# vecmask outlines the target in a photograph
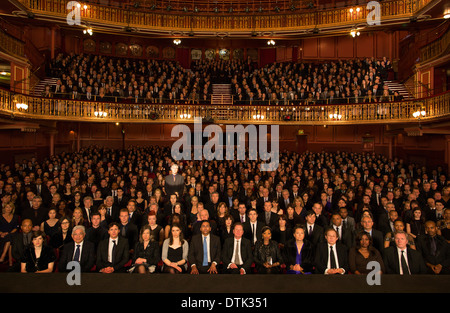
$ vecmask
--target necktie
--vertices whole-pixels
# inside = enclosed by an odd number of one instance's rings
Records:
[[[241,223],[244,223],[244,218],[242,214],[241,217],[240,215]]]
[[[338,238],[340,238],[339,227],[337,227],[336,230],[338,234]]]
[[[78,244],[76,248],[75,255],[74,253],[73,261],[75,261],[79,262],[80,260],[80,245]]]
[[[312,233],[312,226],[309,226],[309,235],[313,234]]]
[[[405,250],[401,251],[402,252],[401,259],[401,265],[403,273],[403,275],[410,275],[409,269],[407,264],[406,261],[404,254]]]
[[[113,261],[111,262],[114,266],[115,262],[115,258],[116,244],[116,240],[112,240],[113,244],[111,259]]]
[[[255,224],[252,224],[252,239],[254,243],[255,240]]]
[[[435,237],[431,237],[431,253],[434,257],[436,255],[436,251],[437,249],[436,244]]]
[[[203,261],[202,265],[205,266],[209,265],[208,264],[208,259],[207,242],[207,237],[202,237],[204,238],[203,243]]]
[[[330,246],[330,268],[333,269],[337,268],[336,261],[334,253],[333,246]]]
[[[237,265],[241,265],[240,264],[239,258],[240,260],[239,253],[239,240],[237,240],[236,243],[235,253],[235,257],[233,263]]]

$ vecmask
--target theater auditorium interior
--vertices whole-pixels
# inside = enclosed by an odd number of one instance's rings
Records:
[[[450,256],[450,2],[443,0],[240,0],[4,0],[0,6],[0,196],[3,210],[0,222],[0,290],[4,293],[169,293],[198,295],[216,293],[237,295],[311,293],[441,293],[449,292]]]

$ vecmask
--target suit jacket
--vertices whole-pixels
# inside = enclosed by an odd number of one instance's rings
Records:
[[[90,272],[95,264],[95,245],[87,240],[84,240],[83,245],[81,252],[80,260],[81,272]],[[75,250],[75,242],[72,242],[65,244],[64,248],[60,257],[58,269],[59,269],[59,272],[66,272],[71,271],[67,269],[67,264],[72,261]]]
[[[165,178],[165,190],[168,197],[178,191],[178,195],[180,198],[183,194],[185,185],[184,181],[184,177],[179,174],[175,174],[175,180],[173,179],[173,175],[167,175]]]
[[[324,228],[319,225],[315,224],[311,235],[309,235],[309,231],[310,230],[306,229],[305,236],[305,240],[307,240],[315,247],[320,243],[324,241]],[[307,225],[304,226],[307,227]]]
[[[386,248],[384,252],[383,259],[387,274],[400,274],[400,268],[398,251],[396,246],[392,246],[387,248]],[[421,254],[418,251],[408,248],[407,253],[408,264],[411,274],[426,274],[427,270],[426,266]]]
[[[115,272],[122,270],[129,260],[130,259],[129,250],[129,244],[127,239],[120,236],[118,238],[117,246],[115,252],[114,263],[108,262],[108,255],[109,237],[101,241],[98,246],[97,251],[96,270],[100,270],[107,267],[113,267]]]
[[[266,222],[266,212],[263,212],[258,215],[258,219],[263,225],[268,226],[272,228],[277,225],[279,217],[278,213],[270,212],[270,216],[269,223]]]
[[[120,232],[121,236],[127,239],[128,239],[128,243],[129,247],[134,248],[136,244],[139,240],[139,234],[138,227],[134,224],[130,222],[129,223],[124,226],[125,225],[120,224]],[[125,234],[124,236],[122,229],[124,228],[122,227],[126,227]]]
[[[416,243],[417,251],[420,252],[425,262],[435,265],[440,264],[445,268],[449,269],[450,265],[450,246],[447,242],[443,236],[437,235],[435,236],[436,250],[435,256],[431,251],[431,236],[427,235],[418,236]]]
[[[198,267],[197,268],[201,267],[203,262],[203,234],[197,234],[192,237],[190,244],[188,256],[188,260],[191,266],[194,264]],[[220,239],[217,235],[210,234],[210,242],[209,249],[208,253],[209,253],[211,263],[215,261],[218,265],[221,260],[221,244]]]
[[[315,262],[316,272],[320,274],[324,274],[327,268],[328,260],[328,244],[326,241],[319,244],[316,249],[315,256]],[[341,243],[336,242],[335,247],[337,255],[337,260],[339,267],[344,269],[347,274],[349,270],[348,255],[348,250],[346,246]]]
[[[247,272],[245,273],[250,273],[250,269],[253,262],[253,255],[250,240],[247,239],[243,237],[240,240],[240,247],[241,245],[240,254],[243,264],[240,266]],[[225,240],[222,250],[222,261],[225,269],[229,264],[231,264],[234,251],[234,237],[230,237]]]
[[[256,233],[256,239],[254,242],[253,237],[252,227],[249,220],[247,218],[247,220],[243,225],[244,233],[243,237],[247,238],[251,243],[251,245],[253,248],[256,242],[256,241],[262,239],[262,229],[265,225],[265,223],[258,221],[257,220],[255,229]]]

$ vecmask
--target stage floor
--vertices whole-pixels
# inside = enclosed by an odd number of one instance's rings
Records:
[[[0,293],[7,293],[154,293],[200,293],[204,294],[219,293],[223,294],[234,293],[270,294],[283,293],[446,293],[450,292],[450,276],[419,275],[411,276],[389,275],[382,275],[380,285],[369,285],[366,280],[366,276],[352,275],[335,276],[317,275],[264,275],[252,274],[243,276],[226,274],[214,275],[196,275],[184,274],[180,275],[160,274],[137,274],[119,273],[111,274],[89,273],[81,274],[80,285],[69,285],[66,279],[68,275],[63,273],[41,274],[0,273]]]

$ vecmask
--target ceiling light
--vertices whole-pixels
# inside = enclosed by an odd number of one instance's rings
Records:
[[[446,13],[443,17],[445,18],[443,19],[449,19],[450,17],[450,13]]]

